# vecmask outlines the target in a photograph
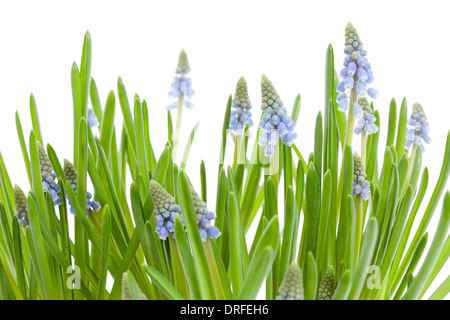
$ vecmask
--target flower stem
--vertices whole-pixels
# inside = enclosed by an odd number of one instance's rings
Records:
[[[352,142],[354,125],[355,116],[354,115],[354,106],[356,102],[357,96],[356,89],[356,85],[355,85],[352,90],[350,96],[347,125],[345,140],[345,144],[350,144],[348,145],[352,146]],[[357,82],[356,78],[355,80],[355,84]]]
[[[184,94],[185,93],[181,92],[179,97],[177,109],[177,118],[175,130],[174,142],[173,151],[173,155],[172,159],[175,163],[178,146],[180,132],[181,128],[181,123],[183,107],[184,98]]]
[[[223,287],[221,282],[219,273],[212,248],[210,239],[209,238],[203,243],[206,255],[212,278],[215,292],[218,300],[225,300],[226,298]]]
[[[279,159],[280,151],[280,145],[278,140],[275,146],[274,144],[274,154],[271,158],[270,161],[269,170],[269,174],[272,178],[275,184],[276,190],[278,190],[278,185],[279,169],[280,163]]]
[[[364,167],[365,169],[366,167],[366,158],[367,140],[367,135],[364,129],[361,132],[361,160]]]
[[[243,144],[244,140],[242,135],[235,135],[234,138],[235,145],[234,156],[233,170],[235,169],[238,164],[245,163],[244,148]]]
[[[360,194],[358,194],[356,200],[356,219],[355,240],[355,261],[354,266],[358,265],[357,264],[360,252],[361,245],[361,241],[363,225],[363,200]]]
[[[352,142],[354,126],[354,119],[355,121],[354,112],[354,106],[356,102],[357,96],[356,90],[356,86],[354,86],[351,92],[350,99],[347,124],[344,143],[342,151],[344,151],[347,144],[352,148]],[[343,184],[343,161],[341,164],[341,169],[339,177],[338,187],[337,208],[340,208],[342,194]],[[355,81],[356,84],[356,78]]]

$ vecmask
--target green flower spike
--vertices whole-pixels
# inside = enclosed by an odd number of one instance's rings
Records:
[[[180,53],[177,67],[176,72],[178,74],[186,74],[190,72],[190,67],[186,52],[185,51],[183,48]]]
[[[276,298],[276,300],[304,300],[303,279],[302,272],[300,268],[296,263],[292,263],[287,270],[285,274],[281,285],[279,289],[279,294]]]
[[[71,162],[66,159],[64,159],[64,175],[66,180],[71,186],[75,193],[76,193],[77,189],[77,171],[76,169]],[[86,214],[88,217],[89,212],[88,210],[90,209],[94,211],[98,211],[101,207],[100,203],[96,201],[91,200],[92,196],[91,193],[87,192],[86,210]],[[70,208],[71,213],[75,214],[75,210],[69,200]]]
[[[155,230],[158,234],[160,239],[164,240],[168,237],[169,233],[172,233],[172,236],[175,237],[174,230],[174,226],[176,215],[178,213],[184,226],[184,221],[181,213],[181,209],[179,205],[175,204],[175,198],[168,193],[159,183],[154,180],[150,181],[150,191],[154,207],[153,213],[154,213],[156,221]]]
[[[335,290],[336,286],[336,284],[334,276],[334,271],[332,266],[329,266],[329,267],[323,276],[318,290],[318,300],[330,300]]]
[[[66,159],[64,159],[64,175],[67,182],[69,182],[69,183],[74,191],[76,191],[77,187],[77,171],[71,162]]]
[[[244,77],[241,77],[237,84],[232,106],[232,109],[230,118],[229,127],[235,135],[242,135],[245,126],[251,127],[253,126],[253,122],[251,118],[251,105],[250,100],[248,95],[247,84]]]
[[[13,191],[13,195],[16,207],[16,212],[18,221],[20,225],[20,226],[24,227],[29,225],[28,213],[27,209],[27,205],[26,203],[27,199],[24,193],[21,188],[16,185],[15,184]]]

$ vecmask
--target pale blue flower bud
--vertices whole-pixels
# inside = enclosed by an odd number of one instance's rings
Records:
[[[422,151],[425,151],[424,143],[429,144],[431,143],[431,139],[428,134],[430,129],[427,120],[423,107],[418,103],[414,103],[412,113],[408,122],[411,128],[407,130],[405,138],[406,139],[405,143],[405,147],[408,148],[413,144],[421,146]]]
[[[354,162],[353,187],[353,195],[355,196],[359,194],[363,200],[368,200],[370,197],[370,183],[364,179],[368,176],[366,175],[362,161],[359,155],[355,152],[353,158]]]
[[[232,111],[231,111],[229,127],[235,135],[241,135],[246,124],[251,127],[253,123],[250,118],[251,114],[250,110],[251,108],[251,104],[248,95],[247,84],[244,78],[245,77],[241,77],[237,84],[232,106]],[[269,119],[265,119],[266,121]]]

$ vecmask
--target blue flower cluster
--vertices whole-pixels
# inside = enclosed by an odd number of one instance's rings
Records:
[[[363,164],[361,159],[359,155],[355,152],[353,157],[354,163],[353,186],[353,195],[355,196],[359,194],[362,198],[364,200],[368,200],[370,197],[370,182],[366,180],[365,179],[367,175],[365,172]]]
[[[16,215],[20,226],[25,227],[25,226],[29,226],[29,221],[27,207],[27,199],[22,189],[16,185],[15,184],[13,191],[13,195],[16,207]]]
[[[60,191],[60,187],[56,182],[56,174],[53,170],[52,165],[50,161],[44,148],[38,140],[37,144],[39,161],[42,180],[43,188],[45,192],[49,192],[53,201],[53,205],[57,205],[61,204],[61,199],[58,193]]]
[[[190,190],[191,196],[196,214],[197,222],[199,230],[200,236],[204,243],[208,237],[214,239],[220,236],[221,234],[220,230],[216,227],[211,225],[211,223],[215,218],[215,213],[208,210],[206,203],[200,198],[192,186],[189,186]]]
[[[232,110],[230,118],[229,127],[235,135],[241,135],[246,125],[250,127],[254,124],[251,118],[251,104],[248,95],[247,84],[244,78],[245,77],[241,77],[237,84],[232,106]]]
[[[344,68],[340,71],[340,76],[342,80],[337,87],[339,94],[337,97],[338,106],[338,110],[345,112],[348,108],[349,104],[349,96],[350,92],[356,93],[356,97],[364,97],[367,95],[375,99],[378,97],[378,91],[372,88],[368,88],[368,85],[372,83],[374,79],[372,69],[367,57],[367,51],[363,49],[363,45],[356,30],[351,23],[348,23],[345,31],[345,46],[344,53],[346,54],[344,62]]]
[[[365,97],[363,98],[359,98],[358,103],[354,107],[354,114],[356,119],[359,119],[356,125],[354,132],[359,135],[362,130],[368,135],[375,133],[379,130],[375,123],[376,119],[370,106],[368,101]]]
[[[195,93],[193,89],[191,88],[192,84],[192,80],[186,76],[190,71],[190,67],[186,53],[183,49],[180,53],[179,58],[178,65],[176,71],[177,77],[174,78],[174,81],[171,85],[172,90],[169,93],[169,97],[174,98],[180,98],[180,95],[183,99],[183,103],[186,107],[190,109],[194,107],[192,103],[186,99],[192,97]],[[176,108],[179,102],[175,101],[167,107],[168,110]]]
[[[77,172],[75,168],[71,162],[66,159],[64,161],[64,173],[66,181],[70,184],[72,188],[76,195],[77,187]],[[89,213],[89,209],[94,211],[98,211],[101,207],[100,203],[96,201],[91,200],[92,196],[89,192],[87,192],[86,209],[86,215],[87,217]],[[69,199],[70,209],[71,213],[75,214],[75,211]]]
[[[176,214],[179,214],[181,220],[184,226],[184,222],[180,206],[175,203],[175,198],[168,193],[157,181],[151,180],[150,185],[150,191],[154,207],[153,212],[155,216],[156,222],[155,230],[158,234],[160,239],[165,240],[169,235],[171,232],[174,239],[175,238],[174,225]]]
[[[260,146],[265,146],[264,153],[267,157],[272,157],[275,151],[274,146],[278,143],[279,137],[286,146],[291,146],[297,135],[294,130],[295,126],[295,122],[287,115],[287,112],[280,98],[272,84],[265,75],[263,75],[261,84],[262,100],[262,104],[261,108],[264,113],[260,122],[261,131],[258,142]]]
[[[292,263],[288,268],[285,274],[281,285],[279,289],[279,293],[275,300],[304,300],[303,279],[302,272],[300,268],[297,263]]]
[[[410,148],[412,144],[417,145],[421,147],[422,151],[425,151],[424,142],[428,144],[432,141],[428,134],[430,129],[427,120],[425,113],[422,106],[418,103],[414,103],[412,113],[408,123],[412,128],[407,130],[406,134],[406,138],[405,147]]]
[[[93,109],[91,108],[89,108],[88,111],[88,121],[91,127],[97,127],[99,126],[99,122],[97,117]]]

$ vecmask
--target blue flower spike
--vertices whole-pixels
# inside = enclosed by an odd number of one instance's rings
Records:
[[[358,103],[354,107],[354,114],[356,119],[358,119],[354,132],[358,135],[363,131],[368,135],[376,133],[378,129],[377,125],[375,124],[376,118],[373,114],[373,111],[367,99],[365,98],[359,98]]]
[[[289,117],[282,101],[272,84],[265,75],[262,75],[261,89],[262,97],[262,103],[261,108],[263,111],[263,115],[259,126],[261,130],[258,142],[260,146],[265,146],[264,153],[267,157],[272,157],[275,151],[274,146],[278,144],[279,137],[286,146],[291,146],[297,135],[294,130],[295,126],[295,122]]]
[[[303,278],[301,270],[297,263],[293,262],[288,268],[285,274],[281,285],[279,289],[279,293],[275,300],[304,300]]]
[[[184,226],[184,222],[180,206],[175,203],[175,198],[168,193],[159,183],[154,180],[151,180],[150,185],[150,191],[154,207],[153,213],[154,213],[156,221],[155,231],[158,233],[160,239],[165,240],[171,232],[173,238],[175,238],[174,227],[175,220],[177,213],[180,217],[181,221]]]
[[[76,195],[77,187],[77,171],[71,162],[66,159],[64,161],[64,173],[66,181],[70,184],[72,188]],[[96,211],[98,211],[101,207],[100,203],[91,199],[92,197],[91,193],[87,192],[86,207],[86,216],[90,215],[89,214],[89,210]],[[75,214],[75,210],[69,200],[70,208],[70,212],[74,214]]]
[[[350,95],[356,94],[355,101],[359,98],[369,96],[373,99],[377,99],[379,94],[378,91],[368,86],[374,81],[372,68],[367,58],[367,51],[363,48],[363,44],[354,26],[349,22],[346,27],[345,34],[345,45],[344,52],[346,55],[344,61],[344,67],[340,73],[341,82],[337,85],[337,90],[340,94],[337,96],[338,110],[346,112],[349,106]]]
[[[174,79],[174,81],[171,85],[171,90],[169,93],[169,97],[174,98],[181,98],[183,105],[190,109],[192,109],[194,105],[189,101],[187,99],[191,98],[195,93],[191,87],[192,85],[192,80],[186,76],[190,71],[190,65],[186,53],[183,49],[180,53],[178,63],[176,70],[177,75]],[[169,110],[174,109],[178,107],[178,102],[176,101],[166,107]]]
[[[15,184],[13,191],[13,195],[15,203],[16,209],[16,215],[20,226],[25,227],[25,226],[29,226],[29,221],[27,207],[27,199],[24,193],[21,188],[16,185]]]
[[[370,182],[365,179],[367,175],[365,172],[363,164],[360,156],[355,152],[353,157],[354,163],[353,187],[353,195],[355,196],[360,195],[363,200],[368,200],[370,197]]]
[[[91,128],[94,127],[99,127],[99,122],[97,117],[93,109],[91,108],[89,108],[88,111],[88,121]]]
[[[196,213],[196,217],[201,239],[204,242],[209,238],[215,239],[221,235],[220,229],[210,224],[216,217],[214,212],[209,211],[205,202],[201,200],[201,199],[191,185],[189,187],[194,208]]]
[[[242,135],[243,132],[246,126],[251,127],[253,126],[253,122],[251,118],[251,104],[249,99],[247,87],[247,83],[243,76],[241,77],[237,84],[232,106],[232,109],[230,118],[229,127],[234,135]]]
[[[423,152],[425,151],[424,142],[430,145],[431,139],[429,136],[429,125],[423,107],[418,103],[414,103],[412,113],[408,121],[408,125],[410,126],[406,133],[406,138],[405,147],[409,149],[413,145],[420,146]]]
[[[38,140],[37,144],[39,161],[42,180],[43,188],[44,192],[49,192],[53,201],[53,205],[57,205],[61,204],[61,199],[58,193],[60,191],[60,187],[56,182],[56,174],[53,170],[52,165],[50,161],[44,148]]]

